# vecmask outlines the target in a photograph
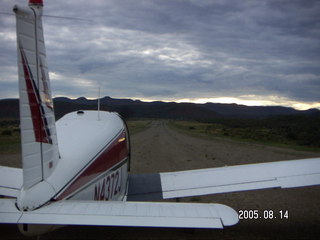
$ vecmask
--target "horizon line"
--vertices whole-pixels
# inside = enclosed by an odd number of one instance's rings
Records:
[[[279,102],[270,100],[256,99],[243,99],[232,97],[203,98],[195,98],[173,99],[153,99],[134,97],[112,97],[107,95],[98,99],[102,99],[108,97],[112,99],[124,99],[136,101],[147,102],[154,102],[177,103],[181,103],[204,104],[224,104],[231,105],[233,104],[241,106],[254,107],[283,107],[290,108],[294,109],[298,111],[306,111],[312,109],[316,109],[320,111],[320,103],[315,102],[308,104],[296,101],[289,100],[282,98],[277,97],[277,100],[283,100]],[[52,99],[59,98],[67,98],[71,100],[76,100],[80,98],[84,98],[87,100],[96,100],[99,98],[81,96],[79,97],[69,96],[57,95]],[[10,98],[1,98],[0,100],[19,99],[19,97],[12,97]]]

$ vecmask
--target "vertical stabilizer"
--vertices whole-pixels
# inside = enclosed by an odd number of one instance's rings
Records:
[[[23,185],[24,189],[28,189],[34,185],[46,179],[53,171],[59,159],[55,122],[48,71],[42,25],[42,0],[29,0],[29,7],[25,7],[15,6],[13,9],[16,15],[17,43],[19,82],[20,106],[20,120],[23,168]]]

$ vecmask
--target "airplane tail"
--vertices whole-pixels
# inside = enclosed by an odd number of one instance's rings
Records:
[[[42,0],[29,0],[29,7],[15,6],[13,10],[16,15],[17,43],[19,83],[20,107],[20,116],[21,138],[22,152],[23,174],[23,189],[29,189],[34,185],[48,178],[55,168],[59,160],[59,156],[54,113],[48,71],[42,25]]]

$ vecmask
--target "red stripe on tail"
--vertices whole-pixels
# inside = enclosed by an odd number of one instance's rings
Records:
[[[23,67],[25,80],[26,81],[26,85],[30,108],[34,131],[36,142],[40,142],[53,144],[50,136],[50,132],[47,125],[47,122],[44,115],[44,111],[41,104],[41,101],[39,92],[33,78],[32,73],[28,65],[27,59],[24,52],[22,47],[20,47],[20,50]]]

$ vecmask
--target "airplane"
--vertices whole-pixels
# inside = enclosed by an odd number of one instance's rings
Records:
[[[46,55],[42,24],[43,0],[29,0],[28,8],[16,5],[12,8],[16,16],[17,46],[19,82],[19,99],[22,157],[22,169],[0,166],[0,211],[0,223],[18,224],[21,233],[30,236],[46,233],[64,225],[82,225],[191,228],[221,228],[237,224],[239,220],[238,213],[233,209],[223,204],[166,202],[160,200],[202,195],[279,187],[286,188],[320,185],[320,158],[231,166],[194,170],[148,174],[130,174],[130,142],[128,129],[124,120],[116,112],[96,111],[76,111],[67,114],[57,121],[55,119]]]

